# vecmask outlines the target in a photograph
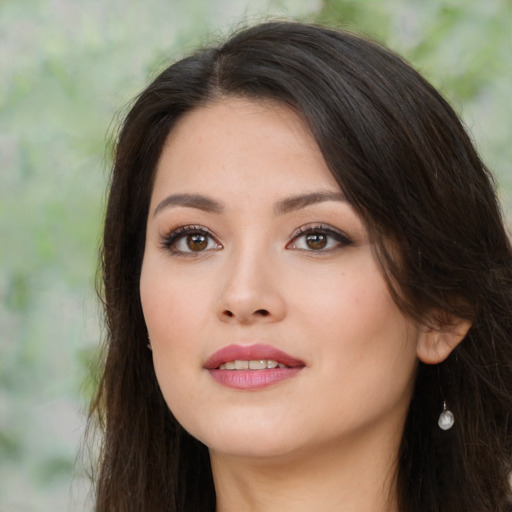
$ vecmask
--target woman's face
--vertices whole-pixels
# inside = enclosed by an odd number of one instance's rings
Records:
[[[327,168],[316,143],[299,117],[285,106],[228,98],[198,109],[182,118],[173,130],[163,150],[158,166],[147,224],[147,237],[140,284],[142,305],[152,345],[155,371],[167,404],[183,427],[209,447],[212,453],[242,456],[280,456],[334,447],[361,440],[399,438],[409,401],[416,365],[417,327],[398,310],[378,269],[364,224],[349,204]]]

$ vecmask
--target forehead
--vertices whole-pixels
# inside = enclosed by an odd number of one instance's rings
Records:
[[[340,190],[338,185],[328,169],[320,150],[304,121],[292,109],[275,102],[265,102],[236,98],[224,98],[190,112],[180,119],[169,135],[157,166],[154,194],[158,195],[160,191],[186,193],[217,188],[236,194],[246,194],[266,186],[269,196],[280,189],[284,192],[307,192],[313,185],[315,189]]]

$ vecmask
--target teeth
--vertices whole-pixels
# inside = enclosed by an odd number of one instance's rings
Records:
[[[263,360],[252,360],[248,361],[244,360],[237,360],[224,363],[219,366],[219,369],[224,370],[260,370],[278,368],[287,368],[287,366],[274,360]]]
[[[235,363],[235,369],[237,370],[241,370],[248,369],[249,367],[249,361],[235,360],[234,365]]]
[[[254,370],[259,370],[266,369],[267,367],[267,360],[252,360],[248,362],[249,369]]]

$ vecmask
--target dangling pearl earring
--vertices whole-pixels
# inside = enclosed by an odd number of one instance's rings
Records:
[[[444,401],[443,404],[443,410],[439,417],[438,422],[438,426],[443,430],[448,430],[452,428],[455,422],[454,416],[452,412],[451,411],[447,409],[446,401]]]

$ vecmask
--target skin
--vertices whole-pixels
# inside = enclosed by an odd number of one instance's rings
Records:
[[[167,404],[185,429],[209,447],[218,501],[217,511],[396,511],[396,499],[393,478],[401,435],[412,390],[419,353],[437,360],[448,354],[458,337],[451,338],[423,329],[404,316],[394,303],[376,263],[365,226],[350,205],[341,198],[333,198],[276,212],[276,205],[288,198],[313,193],[341,195],[341,190],[330,173],[315,142],[301,119],[285,106],[226,97],[183,116],[170,135],[159,160],[148,219],[146,246],[140,282],[141,301],[151,341],[156,374]],[[246,345],[265,342],[305,362],[305,368],[294,377],[257,391],[236,390],[220,385],[202,365],[214,352],[231,343]],[[200,194],[218,203],[219,207],[205,212],[203,204],[164,204],[167,197],[178,194]],[[166,246],[166,236],[182,226],[194,226],[192,234],[207,229],[205,246],[195,243],[190,231]],[[314,250],[299,228],[311,228],[328,238],[324,249]],[[327,229],[343,235],[341,243]]]

